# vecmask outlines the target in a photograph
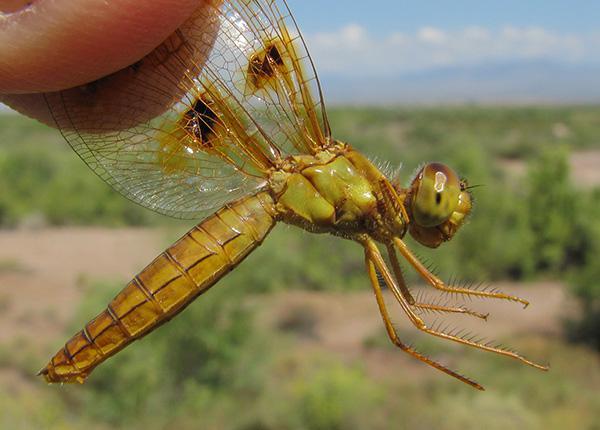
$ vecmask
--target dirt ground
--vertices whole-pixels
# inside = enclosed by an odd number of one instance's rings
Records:
[[[112,279],[125,281],[142,268],[159,252],[161,235],[147,230],[124,229],[114,230],[89,228],[81,229],[64,229],[0,231],[0,310],[0,344],[19,338],[27,340],[32,337],[51,338],[61,334],[80,302],[82,279]]]
[[[577,188],[590,189],[600,186],[600,150],[596,149],[589,149],[575,152],[571,154],[569,162],[571,174],[571,180]],[[502,160],[499,165],[513,177],[518,178],[524,176],[527,172],[527,164],[521,160]]]
[[[592,188],[600,186],[600,150],[590,150],[586,151],[579,151],[572,154],[570,162],[574,182],[580,186]]]

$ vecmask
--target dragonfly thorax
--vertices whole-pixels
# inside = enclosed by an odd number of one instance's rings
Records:
[[[408,227],[408,217],[403,207],[402,199],[384,175],[366,158],[346,145],[341,144],[332,149],[321,152],[314,156],[290,157],[281,169],[274,172],[271,177],[270,185],[275,197],[280,215],[283,221],[313,232],[326,232],[351,238],[362,233],[367,233],[383,241],[394,236],[403,237]]]
[[[312,231],[327,230],[352,226],[358,228],[364,220],[377,206],[376,198],[371,185],[368,180],[344,154],[336,151],[323,151],[314,156],[291,157],[284,168],[273,173],[270,182],[271,187],[276,195],[277,206],[284,221],[297,225]]]

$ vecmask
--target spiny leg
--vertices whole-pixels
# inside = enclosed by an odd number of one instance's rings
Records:
[[[430,285],[437,289],[448,293],[452,293],[483,297],[487,297],[507,300],[522,303],[526,308],[529,304],[529,302],[521,298],[505,294],[500,292],[480,291],[464,288],[447,286],[443,281],[429,271],[413,254],[402,240],[398,238],[394,238],[394,243],[401,254]]]
[[[384,260],[376,245],[372,239],[368,238],[363,241],[368,258],[372,261],[375,266],[376,270],[382,274],[384,280],[411,321],[418,329],[434,336],[450,340],[480,349],[516,359],[526,364],[541,370],[548,370],[548,367],[533,362],[513,351],[507,350],[497,346],[493,346],[488,343],[482,343],[458,334],[446,333],[442,331],[428,327],[421,318],[416,315],[406,300],[402,295],[401,291],[386,265]]]
[[[455,313],[468,315],[485,320],[487,320],[489,314],[483,314],[461,306],[455,307],[451,307],[438,304],[418,302],[412,295],[406,284],[394,247],[389,243],[387,246],[388,255],[399,287],[402,294],[410,305],[416,308],[431,312]]]
[[[405,297],[410,305],[414,308],[425,312],[434,313],[452,313],[468,315],[487,321],[489,314],[480,313],[463,306],[448,306],[445,304],[426,302],[413,298],[412,304],[407,297]],[[403,295],[406,290],[410,295],[410,291],[402,288],[404,280],[404,278],[397,279],[399,287],[400,287]],[[377,271],[377,275],[380,286],[386,285],[385,281],[380,273]]]
[[[377,271],[367,252],[366,259],[367,269],[376,298],[377,303],[388,335],[393,344],[412,356],[429,365],[479,390],[484,390],[484,388],[476,382],[466,377],[461,375],[439,363],[434,361],[428,357],[423,355],[411,347],[403,343],[399,338],[389,316],[385,303],[377,275]]]
[[[425,310],[423,311],[430,312],[455,313],[467,315],[482,319],[487,321],[489,314],[483,314],[464,307],[451,307],[439,305],[428,303],[424,303],[416,302],[413,306],[418,309]]]

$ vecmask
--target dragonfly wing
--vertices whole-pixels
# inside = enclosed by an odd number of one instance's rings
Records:
[[[249,0],[223,1],[206,1],[185,24],[159,47],[135,65],[85,86],[45,95],[52,117],[66,139],[83,160],[103,179],[128,198],[157,212],[180,218],[198,218],[233,200],[263,187],[271,169],[281,157],[298,153],[314,153],[329,143],[329,130],[317,77],[301,37],[285,2],[269,0]]]
[[[330,132],[322,92],[314,66],[303,38],[285,1],[271,0],[240,0],[222,3],[223,30],[218,40],[215,51],[219,61],[229,61],[225,53],[233,53],[237,69],[242,73],[237,73],[233,81],[226,80],[232,95],[243,101],[248,110],[257,120],[261,128],[267,132],[284,154],[303,153],[312,153],[329,144]]]

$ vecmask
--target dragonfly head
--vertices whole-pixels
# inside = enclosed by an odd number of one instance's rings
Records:
[[[407,195],[407,210],[411,219],[409,230],[410,234],[419,242],[427,247],[436,248],[442,243],[451,239],[464,222],[472,210],[472,198],[466,180],[461,180],[455,172],[446,165],[438,163],[430,163],[420,169],[412,182]]]

